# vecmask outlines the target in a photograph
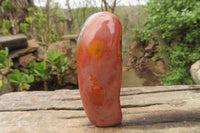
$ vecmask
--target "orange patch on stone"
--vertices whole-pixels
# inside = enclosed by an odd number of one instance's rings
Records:
[[[93,42],[89,44],[88,48],[89,52],[94,58],[98,58],[101,57],[101,56],[103,52],[104,47],[104,43],[103,42],[99,40],[94,40],[96,41],[91,41]]]
[[[104,89],[103,87],[94,76],[90,74],[89,77],[90,88],[88,92],[88,94],[90,102],[94,104],[94,105],[98,105],[99,106],[103,105],[104,99]]]

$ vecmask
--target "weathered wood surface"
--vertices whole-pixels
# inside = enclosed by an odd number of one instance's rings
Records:
[[[60,38],[63,40],[73,40],[78,38],[78,34],[73,34],[75,35],[65,35]]]
[[[121,93],[121,101],[123,116],[123,122],[119,125],[113,127],[103,128],[96,127],[89,122],[83,109],[78,90],[60,90],[49,92],[38,91],[36,92],[22,92],[10,93],[0,96],[0,133],[23,133],[27,132],[34,133],[78,133],[102,133],[141,133],[145,132],[150,133],[154,132],[158,133],[162,132],[167,133],[200,133],[200,85],[190,85],[188,86],[178,86],[162,87],[158,86],[154,87],[144,87],[122,88]]]

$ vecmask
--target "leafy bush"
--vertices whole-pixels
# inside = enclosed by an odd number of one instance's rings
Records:
[[[31,69],[31,71],[35,77],[39,80],[42,80],[43,82],[44,88],[46,92],[48,89],[47,82],[48,77],[49,79],[50,74],[48,70],[48,65],[47,67],[46,61],[41,61],[43,62],[38,63],[34,61],[32,61],[29,66]]]
[[[47,53],[47,57],[48,55],[47,62],[49,62],[51,64],[53,72],[53,74],[57,75],[57,77],[58,83],[60,87],[63,85],[63,81],[62,78],[67,72],[67,56],[66,58],[64,54],[61,54],[60,55],[59,50],[54,50],[56,51],[48,52]]]
[[[21,72],[18,70],[17,69],[13,70],[10,68],[13,66],[13,62],[12,62],[11,58],[8,57],[9,52],[8,48],[5,48],[5,50],[1,50],[0,53],[0,74],[1,74],[5,77],[6,77],[7,80],[4,82],[8,84],[9,88],[9,89],[13,90],[17,89],[19,91],[28,90],[30,86],[29,84],[33,82],[34,80],[34,79],[33,75],[29,75],[24,73],[25,72]],[[3,82],[3,81],[4,80],[0,79],[1,84],[0,86],[2,86]]]
[[[9,82],[6,82],[11,90],[16,90],[21,91],[28,90],[30,87],[30,83],[34,82],[35,81],[43,81],[44,88],[46,91],[48,90],[47,81],[50,77],[52,74],[57,76],[58,86],[61,87],[63,86],[63,77],[67,74],[68,66],[67,68],[68,63],[67,62],[67,58],[64,54],[60,54],[59,51],[60,50],[57,50],[50,52],[47,53],[48,58],[45,60],[39,63],[35,61],[32,61],[29,65],[29,69],[25,69],[25,70],[21,72],[18,70],[17,69],[13,70],[11,68],[13,65],[11,58],[8,58],[9,51],[8,48],[5,48],[5,50],[1,50],[0,53],[0,74],[4,76],[7,80]],[[1,88],[3,80],[1,79],[0,78],[1,85],[0,83],[0,88]],[[50,65],[48,67],[47,63],[47,61]]]
[[[7,1],[3,1],[1,5],[2,5],[2,7],[6,10],[11,10],[12,8],[12,6],[10,2],[6,0]]]
[[[19,71],[20,70],[16,69],[10,74],[9,74],[7,78],[8,78],[8,80],[14,88],[16,87],[18,91],[28,90],[30,87],[30,82],[31,84],[34,80],[34,76],[33,75],[29,75]]]
[[[0,20],[0,36],[5,35],[10,35],[10,32],[11,24],[9,20],[4,20],[1,22]]]
[[[7,47],[6,46],[5,50],[1,50],[0,53],[0,73],[4,75],[4,73],[6,73],[10,71],[10,67],[13,66],[13,63],[11,58],[8,58],[8,55],[9,51]]]
[[[25,23],[20,23],[20,27],[21,31],[25,33],[26,34],[28,32],[29,28],[29,24]]]
[[[43,47],[47,48],[49,43],[55,42],[58,41],[59,36],[53,30],[49,31],[47,30],[49,30],[47,26],[47,15],[43,13],[39,12],[35,12],[33,8],[28,8],[28,10],[30,14],[30,16],[25,18],[25,21],[27,22],[21,23],[20,24],[20,30],[24,33],[30,38],[34,37],[38,37],[37,38],[40,43],[39,44]],[[62,17],[61,19],[60,17],[60,21],[63,22],[64,22]],[[1,29],[1,24],[0,27]]]
[[[200,59],[200,37],[199,39],[200,31],[200,16],[199,18],[200,10],[200,1],[194,0],[189,0],[191,1],[185,0],[150,0],[147,5],[148,11],[148,16],[145,25],[145,32],[155,35],[159,35],[164,41],[166,45],[164,49],[166,52],[170,64],[168,72],[164,75],[160,75],[161,81],[164,85],[185,84],[192,84],[193,82],[189,72],[191,64],[195,62],[196,60]]]

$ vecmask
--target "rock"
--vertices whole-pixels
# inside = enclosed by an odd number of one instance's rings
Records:
[[[144,45],[142,44],[137,44],[137,42],[134,42],[130,47],[128,54],[129,54],[128,58],[127,65],[130,70],[132,67],[140,78],[144,78],[145,80],[143,84],[145,86],[154,86],[161,85],[160,81],[158,79],[157,74],[163,74],[166,72],[167,68],[163,60],[163,58],[159,57],[154,61],[153,62],[152,57],[157,56],[157,54],[159,54],[160,47],[153,42],[154,43],[149,44],[144,47]]]
[[[3,48],[8,47],[10,51],[18,49],[25,48],[28,46],[27,39],[27,37],[23,34],[16,34],[18,35],[14,35],[4,36],[0,37],[0,44]]]
[[[159,74],[163,74],[166,73],[167,68],[166,67],[163,60],[159,59],[161,60],[156,61],[156,64],[154,66],[155,73]]]
[[[33,39],[31,40],[29,40],[28,43],[28,47],[23,49],[15,50],[10,52],[9,55],[10,58],[17,58],[26,54],[36,51],[39,47],[38,43]]]
[[[14,64],[13,63],[13,68],[16,69],[20,69],[20,65],[21,66],[19,62],[18,58],[16,58],[12,60]]]
[[[154,48],[155,44],[156,43],[152,43],[148,45],[145,49],[145,51],[150,51]]]
[[[27,67],[29,63],[30,63],[37,58],[32,54],[34,53],[31,53],[24,56],[22,56],[19,58],[19,62],[23,67]]]
[[[130,46],[128,54],[131,56],[129,57],[135,57],[139,58],[143,56],[143,52],[140,47],[140,45],[139,45],[135,42]]]
[[[37,50],[36,54],[37,56],[37,61],[42,61],[47,58],[46,51],[43,47],[39,47]]]
[[[196,84],[200,84],[200,60],[197,61],[191,66],[190,71],[191,74],[193,79]]]

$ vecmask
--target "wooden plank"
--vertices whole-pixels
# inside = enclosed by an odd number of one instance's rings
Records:
[[[167,133],[180,132],[182,133],[187,132],[200,132],[200,85],[191,85],[189,86],[175,86],[165,87],[161,86],[155,87],[144,87],[122,88],[121,93],[121,101],[123,116],[123,120],[121,124],[113,127],[103,128],[96,127],[89,122],[83,109],[78,90],[60,90],[49,92],[38,91],[34,92],[22,92],[10,93],[0,96],[0,131],[7,133],[8,132],[29,132],[33,133],[44,132],[77,132],[90,133],[111,132],[124,133],[134,132],[138,133],[149,132],[163,132]]]
[[[18,34],[16,35],[12,35],[4,36],[0,37],[0,46],[4,47],[3,48],[7,47],[10,49],[8,50],[13,50],[17,49],[26,48],[28,46],[27,41],[27,37],[23,34]]]
[[[75,35],[65,35],[60,38],[63,40],[73,40],[78,38],[78,34],[73,34]]]

